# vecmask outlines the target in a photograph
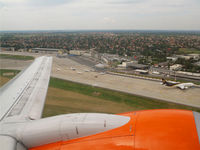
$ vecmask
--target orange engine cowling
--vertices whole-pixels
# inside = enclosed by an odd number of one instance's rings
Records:
[[[132,112],[124,114],[118,114],[124,116],[128,116],[131,118],[129,122],[122,126],[114,129],[93,135],[88,136],[70,140],[66,141],[61,141],[37,147],[31,148],[31,150],[90,150],[88,149],[97,150],[200,150],[199,137],[199,123],[200,115],[191,111],[181,110],[148,110],[142,111]]]

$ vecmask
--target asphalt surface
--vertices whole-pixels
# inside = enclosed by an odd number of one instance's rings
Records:
[[[160,82],[146,79],[142,79],[131,77],[121,76],[119,75],[107,74],[91,71],[84,71],[86,70],[90,70],[94,69],[82,63],[83,64],[81,64],[76,61],[71,60],[73,59],[63,58],[65,59],[54,58],[54,60],[52,72],[52,76],[55,77],[64,79],[76,82],[81,83],[92,85],[94,86],[106,88],[119,91],[142,96],[149,97],[156,99],[187,105],[200,108],[200,88],[192,88],[185,90],[181,90],[173,87],[169,87],[163,86]]]
[[[186,90],[182,90],[172,87],[167,87],[160,84],[160,82],[156,81],[131,77],[122,76],[110,74],[106,74],[94,71],[93,67],[94,63],[88,64],[90,62],[84,60],[78,59],[74,60],[70,58],[58,58],[55,56],[53,56],[53,60],[52,71],[51,76],[71,81],[90,85],[114,90],[142,96],[149,97],[156,99],[177,103],[200,108],[200,88],[191,88]],[[4,69],[8,67],[10,69],[25,68],[28,64],[25,63],[25,61],[14,63],[9,60],[3,60],[4,65],[0,65],[0,68],[4,67]],[[38,54],[30,54],[32,55],[39,56]]]

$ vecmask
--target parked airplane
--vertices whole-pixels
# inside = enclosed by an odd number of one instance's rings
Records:
[[[100,72],[99,75],[105,75],[105,72]]]
[[[85,72],[90,72],[90,70],[88,69],[84,69]]]
[[[41,118],[43,108],[47,91],[50,75],[52,61],[52,57],[39,57],[31,65],[0,89],[0,149],[4,150],[66,150],[145,150],[199,150],[200,148],[200,113],[183,110],[154,110],[138,111],[114,115],[110,114],[92,113],[83,113],[62,115],[46,118]]]
[[[76,69],[77,68],[71,67],[70,68],[71,70],[75,71]]]
[[[82,74],[84,72],[77,71],[77,74]]]
[[[194,86],[196,84],[190,83],[183,83],[171,81],[168,81],[163,78],[162,79],[162,84],[166,86],[176,87],[182,90],[187,89],[190,87]]]

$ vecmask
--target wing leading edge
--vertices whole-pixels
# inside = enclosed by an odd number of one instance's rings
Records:
[[[26,69],[0,89],[0,120],[3,120],[4,118],[15,117],[19,117],[22,119],[28,118],[33,120],[38,119],[40,118],[42,113],[45,100],[49,82],[52,62],[52,57],[41,56],[43,57],[36,58],[34,62]]]

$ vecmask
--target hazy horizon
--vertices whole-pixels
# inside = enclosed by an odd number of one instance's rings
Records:
[[[57,30],[105,30],[142,30],[183,31],[200,31],[200,0],[100,0],[102,1],[94,0],[0,0],[0,16],[1,20],[0,27],[0,31],[27,31],[50,30],[52,31]]]
[[[138,29],[79,29],[71,30],[65,29],[61,30],[57,29],[59,30],[50,30],[52,29],[46,30],[39,29],[37,30],[0,30],[0,32],[199,32],[200,34],[200,30],[162,30],[156,29],[158,30],[154,29],[142,29],[144,30]]]

